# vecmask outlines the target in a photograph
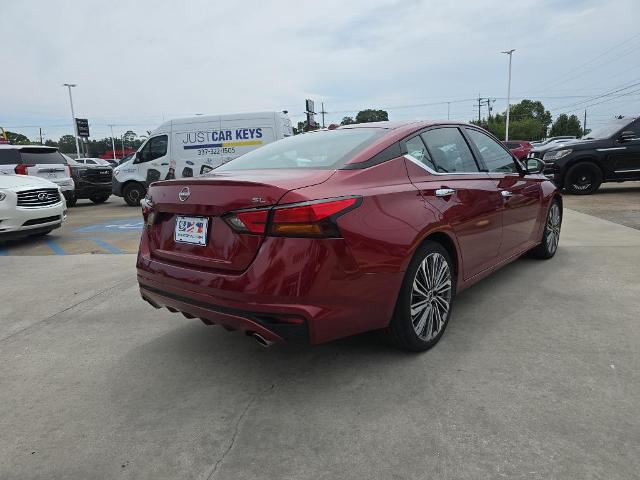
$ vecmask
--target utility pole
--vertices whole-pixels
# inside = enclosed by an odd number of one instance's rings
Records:
[[[587,112],[585,108],[584,113],[583,131],[583,137],[586,133],[587,123]]]
[[[447,120],[450,120],[450,104],[451,102],[450,101],[446,102],[447,104]]]
[[[479,93],[478,100],[478,125],[480,125],[481,121],[481,103],[482,99]]]
[[[41,126],[39,129],[40,145],[43,145],[42,130]]]
[[[507,98],[506,120],[505,131],[505,141],[508,141],[509,137],[509,131],[510,109],[510,97],[511,77],[512,55],[515,49],[511,49],[506,51],[500,52],[509,55],[508,83]]]
[[[77,158],[80,158],[80,149],[78,139],[78,134],[76,121],[74,111],[72,97],[71,88],[78,86],[75,84],[66,84],[62,84],[68,88],[70,104],[71,109],[72,121],[74,132],[76,146]]]
[[[320,112],[322,116],[322,128],[325,128],[325,114],[327,113],[324,109],[324,104],[325,103],[321,102],[321,112]]]
[[[113,129],[113,125],[109,125],[111,134],[111,140],[112,146],[113,160],[116,160],[116,155],[114,138]]]

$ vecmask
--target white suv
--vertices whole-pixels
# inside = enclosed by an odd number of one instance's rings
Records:
[[[67,212],[66,201],[59,186],[54,183],[42,178],[8,174],[0,174],[0,240],[33,235],[45,235],[54,229],[59,228],[66,219]]]
[[[70,170],[66,163],[65,158],[58,152],[58,148],[34,145],[0,145],[0,174],[11,174],[35,176],[46,179],[58,185],[66,198],[72,198],[74,190],[74,182],[71,176]]]

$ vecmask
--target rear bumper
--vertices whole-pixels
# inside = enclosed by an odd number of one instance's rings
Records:
[[[112,192],[112,186],[111,182],[107,183],[94,183],[79,181],[76,180],[74,194],[76,198],[90,198],[96,196],[110,195]]]
[[[266,238],[251,266],[242,273],[230,274],[171,264],[157,259],[150,254],[145,232],[143,232],[137,264],[138,280],[142,297],[155,306],[182,312],[185,316],[201,318],[205,323],[221,325],[230,330],[258,333],[270,342],[287,342],[316,344],[365,331],[385,328],[391,318],[402,279],[403,273],[361,273],[340,239],[327,240]]]

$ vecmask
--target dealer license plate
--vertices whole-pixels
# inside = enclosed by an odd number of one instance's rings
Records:
[[[195,217],[177,216],[175,227],[174,241],[180,243],[185,243],[199,245],[206,245],[207,241],[208,221],[207,217]]]

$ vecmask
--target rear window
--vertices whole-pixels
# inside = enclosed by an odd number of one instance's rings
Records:
[[[33,149],[25,148],[20,150],[21,159],[23,164],[67,164],[64,158],[57,150]]]
[[[20,157],[17,149],[0,149],[0,165],[14,165],[20,163]]]
[[[254,150],[218,167],[215,171],[227,171],[261,169],[339,169],[356,153],[386,133],[386,129],[374,128],[356,128],[350,129],[312,132],[283,139]]]

